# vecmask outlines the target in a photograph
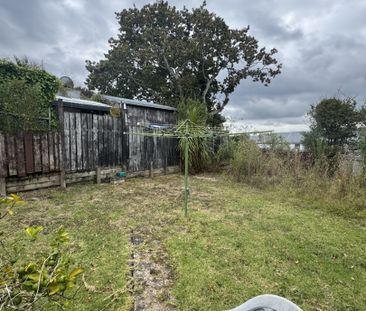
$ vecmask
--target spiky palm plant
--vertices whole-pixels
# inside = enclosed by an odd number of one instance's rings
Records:
[[[208,136],[207,134],[206,123],[209,115],[206,107],[203,103],[189,99],[181,103],[178,107],[179,121],[178,126],[179,136],[184,138],[179,139],[178,147],[180,151],[182,164],[184,160],[184,153],[185,143],[188,142],[189,165],[191,173],[196,173],[201,171],[206,168],[211,158],[211,153],[208,138],[202,136]]]

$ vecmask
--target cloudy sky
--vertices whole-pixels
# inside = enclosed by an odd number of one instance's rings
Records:
[[[305,115],[311,105],[323,97],[340,94],[356,97],[361,104],[366,100],[366,0],[234,0],[207,0],[208,8],[224,18],[231,27],[240,28],[250,25],[252,34],[258,39],[260,44],[269,48],[276,47],[279,51],[277,59],[283,63],[283,73],[268,87],[245,80],[235,91],[227,108],[225,114],[237,128],[266,129],[273,129],[277,131],[292,131],[307,129],[307,120]],[[79,85],[83,85],[86,77],[85,59],[99,60],[108,49],[107,39],[117,34],[118,29],[114,12],[135,5],[139,7],[150,1],[136,0],[132,1],[124,0],[0,0],[0,57],[27,56],[34,61],[43,62],[46,69],[58,76],[68,75]],[[189,8],[199,6],[202,1],[169,1],[180,8],[184,5]]]

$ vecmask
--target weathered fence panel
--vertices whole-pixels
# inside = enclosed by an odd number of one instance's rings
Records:
[[[112,117],[108,114],[101,115],[89,113],[73,112],[65,112],[64,117],[65,148],[66,152],[65,167],[65,172],[95,170],[97,166],[104,167],[122,166],[122,150],[121,141],[122,143],[123,130],[120,125],[120,119]]]
[[[15,134],[5,133],[0,133],[0,175],[3,177],[13,177],[11,176],[23,177],[35,173],[45,173],[54,172],[59,170],[59,165],[60,149],[55,145],[59,140],[59,133],[57,132],[34,133],[30,132],[20,132]]]
[[[176,124],[177,120],[175,115],[169,111],[137,107],[129,107],[128,111],[127,120],[129,136],[129,141],[128,170],[131,172],[149,170],[151,164],[153,169],[163,168],[166,170],[166,166],[177,166],[179,163],[177,154],[178,139],[174,138],[160,137],[153,137],[137,135],[142,131],[140,124]]]

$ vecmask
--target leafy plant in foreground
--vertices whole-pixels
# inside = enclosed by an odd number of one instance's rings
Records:
[[[39,248],[35,245],[40,233],[45,229],[41,226],[25,227],[25,234],[30,238],[26,248],[27,254],[23,249],[21,256],[18,250],[12,250],[7,244],[4,238],[6,235],[4,232],[0,233],[0,245],[1,249],[0,256],[0,310],[27,310],[42,309],[44,304],[48,301],[53,302],[60,306],[67,305],[67,301],[61,298],[73,298],[66,296],[67,291],[75,287],[77,283],[78,277],[82,274],[83,269],[79,267],[71,267],[71,260],[68,255],[66,245],[69,240],[68,234],[62,227],[57,231],[48,247],[45,251],[40,251],[37,255],[29,254],[30,250]],[[0,219],[13,215],[13,210],[14,206],[25,202],[18,196],[13,194],[0,200]]]

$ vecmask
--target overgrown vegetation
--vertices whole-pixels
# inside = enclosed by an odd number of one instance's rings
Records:
[[[236,141],[232,139],[221,146],[219,152],[225,154],[226,159],[230,165],[227,169],[229,173],[237,181],[244,182],[262,189],[271,188],[282,192],[284,196],[302,197],[311,201],[317,200],[321,201],[336,213],[346,214],[351,210],[366,210],[366,184],[364,175],[353,171],[353,163],[349,156],[339,153],[330,160],[325,153],[315,157],[310,154],[301,155],[298,151],[292,151],[270,147],[266,150],[261,150],[255,142],[245,136]]]
[[[47,72],[39,65],[32,63],[26,58],[22,59],[16,57],[14,62],[0,58],[0,130],[10,131],[19,130],[36,130],[47,129],[48,125],[47,120],[49,116],[49,110],[55,98],[56,93],[59,87],[59,82],[57,78]]]
[[[42,101],[39,102],[39,105],[46,110],[50,107],[54,99],[60,84],[59,80],[53,75],[47,72],[40,66],[34,64],[30,62],[25,58],[24,60],[20,59],[16,59],[15,63],[11,61],[3,59],[0,60],[0,84],[7,82],[11,80],[22,80],[31,86],[39,85],[38,86],[41,92]]]
[[[17,131],[44,130],[48,128],[48,109],[46,110],[39,104],[43,101],[43,97],[41,89],[39,85],[31,85],[22,80],[9,80],[0,84],[0,131],[8,131],[12,132]]]

